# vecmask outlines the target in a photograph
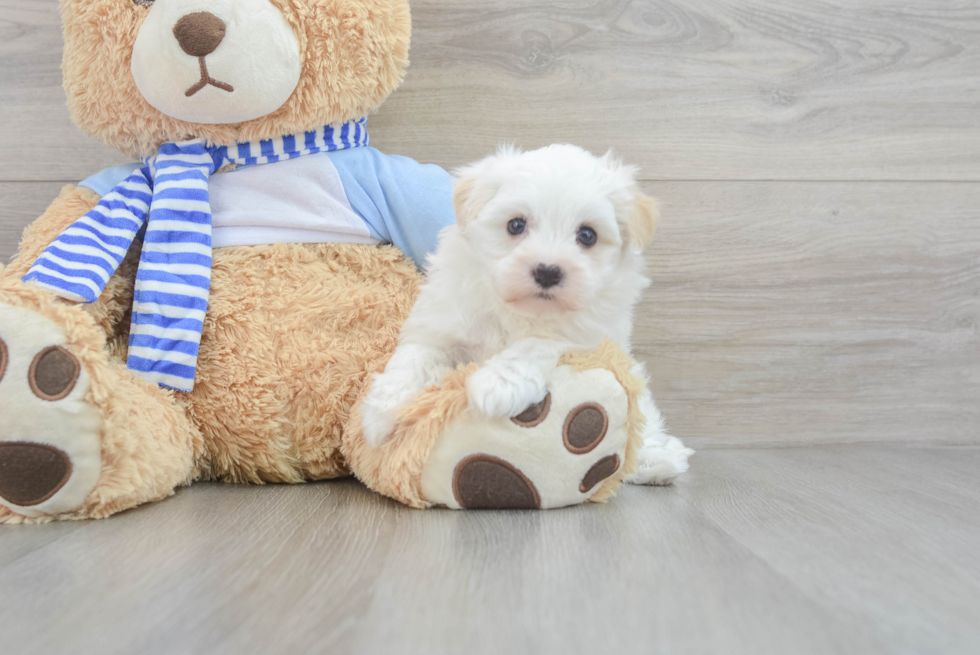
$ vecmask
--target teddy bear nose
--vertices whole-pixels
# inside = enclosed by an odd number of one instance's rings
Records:
[[[194,12],[186,15],[179,19],[173,29],[173,33],[181,48],[187,54],[194,57],[204,57],[212,53],[224,39],[226,31],[226,25],[224,21],[210,12]]]

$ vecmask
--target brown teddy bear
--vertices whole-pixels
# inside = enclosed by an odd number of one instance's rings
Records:
[[[65,90],[73,119],[84,131],[143,162],[104,171],[77,186],[68,186],[24,235],[19,252],[1,275],[0,308],[0,522],[98,518],[168,496],[178,487],[203,478],[245,483],[294,483],[354,474],[372,488],[414,507],[552,507],[608,498],[633,467],[643,418],[636,406],[641,382],[629,374],[631,360],[609,342],[591,353],[568,353],[550,381],[550,399],[509,420],[487,420],[468,411],[464,382],[477,364],[453,372],[404,411],[391,441],[374,450],[361,439],[357,407],[373,372],[383,369],[414,299],[426,253],[434,248],[438,230],[453,220],[452,178],[439,168],[381,154],[369,146],[366,119],[400,83],[406,66],[411,25],[407,0],[63,0]]]

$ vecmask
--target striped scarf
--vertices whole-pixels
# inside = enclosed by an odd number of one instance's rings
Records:
[[[242,167],[281,161],[311,154],[369,145],[365,118],[335,127],[327,126],[316,131],[230,146],[208,146],[202,139],[166,144],[139,169],[102,198],[96,207],[61,233],[41,255],[24,279],[67,299],[91,304],[99,297],[141,230],[145,231],[135,287],[127,366],[152,382],[181,391],[192,391],[203,325],[208,305],[212,261],[209,177],[229,163]]]

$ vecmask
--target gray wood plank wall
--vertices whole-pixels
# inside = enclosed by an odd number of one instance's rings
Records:
[[[649,257],[653,282],[637,317],[636,353],[649,363],[656,394],[673,431],[696,447],[871,442],[980,443],[980,5],[974,0],[745,1],[565,0],[558,2],[416,0],[411,68],[405,83],[371,122],[373,146],[450,167],[478,158],[503,141],[530,147],[563,140],[601,151],[611,148],[642,168],[646,188],[664,201],[662,226]],[[52,200],[58,188],[125,159],[71,126],[60,87],[60,29],[56,0],[0,0],[0,258],[14,253],[16,236]]]

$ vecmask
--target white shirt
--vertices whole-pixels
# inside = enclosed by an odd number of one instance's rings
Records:
[[[377,244],[382,242],[371,235],[363,219],[352,210],[337,170],[328,157],[313,155],[266,165],[248,167],[211,176],[209,188],[212,216],[212,244],[214,248],[275,243],[342,243]]]

